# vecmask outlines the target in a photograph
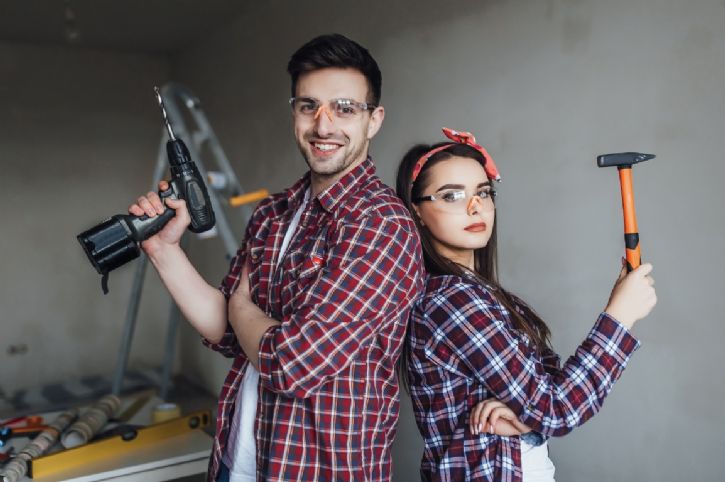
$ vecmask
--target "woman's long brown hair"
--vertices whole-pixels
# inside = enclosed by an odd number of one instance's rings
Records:
[[[470,270],[438,253],[434,247],[432,233],[422,223],[415,211],[413,199],[419,198],[429,183],[430,168],[440,162],[455,156],[471,158],[483,164],[485,160],[480,152],[469,146],[462,144],[454,144],[430,157],[422,169],[415,182],[411,182],[413,169],[418,159],[428,151],[449,143],[444,142],[430,146],[421,144],[415,146],[406,153],[398,169],[396,183],[396,192],[411,213],[420,234],[425,267],[429,275],[453,275],[465,277]],[[497,275],[497,235],[498,215],[489,240],[485,247],[474,250],[475,274],[481,283],[485,285],[498,302],[509,312],[514,328],[523,331],[528,336],[537,352],[541,354],[545,348],[550,348],[550,331],[547,325],[534,311],[524,304],[515,303],[513,295],[500,286]],[[399,376],[406,390],[409,391],[409,379],[408,370],[410,351],[409,338],[407,334],[398,365]],[[520,306],[524,314],[518,311],[515,306]],[[408,323],[408,330],[412,329]]]

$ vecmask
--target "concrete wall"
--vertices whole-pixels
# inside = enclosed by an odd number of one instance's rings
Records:
[[[720,369],[725,361],[720,345],[725,332],[721,274],[723,266],[721,208],[725,203],[720,141],[725,123],[725,97],[721,82],[725,75],[725,4],[721,1],[616,0],[604,2],[570,0],[462,2],[453,4],[427,1],[380,4],[322,1],[256,3],[242,19],[172,61],[172,77],[189,85],[204,101],[209,115],[246,188],[280,189],[295,180],[306,168],[293,143],[286,101],[290,92],[284,66],[295,48],[316,34],[339,30],[366,45],[381,64],[386,122],[371,148],[382,177],[391,183],[398,159],[413,142],[439,140],[440,125],[472,130],[493,155],[503,175],[498,210],[502,283],[528,300],[552,326],[555,347],[565,356],[573,352],[606,302],[622,253],[620,204],[616,171],[595,168],[597,154],[634,150],[657,153],[657,159],[634,169],[644,259],[654,262],[660,302],[652,315],[634,329],[644,343],[597,418],[567,437],[550,443],[559,481],[719,480],[725,466],[721,454],[725,436],[721,404],[725,391]],[[395,480],[414,480],[422,447],[405,398],[395,453]],[[204,380],[216,392],[229,363],[202,350],[188,329],[183,336],[183,370]],[[215,284],[224,272],[220,263],[204,266]]]
[[[15,44],[0,44],[0,204],[3,208],[2,235],[0,239],[1,274],[0,390],[8,394],[18,390],[89,375],[112,376],[128,301],[133,270],[129,265],[114,272],[110,279],[110,295],[102,296],[99,278],[76,240],[76,235],[112,215],[125,212],[131,201],[150,187],[161,134],[160,115],[150,87],[168,80],[168,60],[164,57]],[[131,359],[131,365],[160,365],[159,339],[163,339],[169,301],[154,274],[150,276],[143,299]],[[25,346],[28,351],[12,355],[13,348]]]
[[[725,396],[722,312],[722,220],[724,164],[718,159],[725,118],[725,29],[725,2],[712,0],[499,1],[444,3],[429,0],[367,4],[335,1],[289,2],[275,1],[253,4],[237,22],[173,58],[0,43],[0,201],[4,209],[1,254],[0,389],[4,392],[89,374],[112,373],[131,286],[132,265],[112,273],[110,295],[102,297],[98,278],[74,238],[79,232],[118,212],[150,185],[161,129],[149,86],[171,78],[189,85],[198,95],[245,188],[279,190],[296,180],[306,168],[293,142],[287,102],[289,82],[284,68],[290,54],[311,36],[336,30],[366,44],[382,67],[386,123],[371,147],[382,178],[391,183],[400,155],[414,142],[439,140],[441,125],[473,130],[496,159],[505,181],[499,188],[500,263],[503,283],[529,301],[552,326],[555,347],[565,356],[573,352],[606,301],[622,253],[621,220],[616,173],[595,168],[595,155],[634,149],[659,155],[634,171],[644,258],[654,263],[660,302],[653,314],[634,329],[644,343],[598,417],[568,437],[550,442],[559,481],[721,480],[725,419],[719,405]],[[158,365],[169,302],[153,273],[147,279],[130,363],[137,365]],[[230,362],[201,347],[196,334],[183,327],[179,370],[217,393]],[[405,396],[395,454],[395,480],[415,479],[422,446]],[[206,278],[215,285],[227,269],[220,240],[193,241],[188,251]],[[228,212],[239,237],[245,224],[240,212]],[[28,353],[11,355],[11,348],[24,345]]]

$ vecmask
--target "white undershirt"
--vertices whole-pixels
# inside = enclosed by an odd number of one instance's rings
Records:
[[[222,459],[223,463],[229,468],[230,476],[230,482],[256,482],[256,440],[254,429],[258,398],[259,371],[249,363],[237,395],[235,412],[233,416],[226,449]],[[302,213],[310,196],[310,192],[308,188],[303,202],[297,210],[285,235],[276,264],[281,262],[299,222]]]
[[[521,443],[521,461],[523,478],[523,482],[555,482],[554,478],[555,468],[548,455],[548,443],[546,442],[538,446],[533,446],[523,441]]]

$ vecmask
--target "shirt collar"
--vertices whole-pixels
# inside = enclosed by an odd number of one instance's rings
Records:
[[[298,209],[305,201],[306,197],[306,194],[310,187],[310,173],[309,170],[307,173],[284,192],[287,198],[288,206],[294,210]]]
[[[355,167],[336,182],[316,196],[322,208],[328,212],[332,212],[337,204],[345,198],[347,194],[355,190],[360,183],[376,174],[376,169],[370,156],[368,156],[364,161]],[[288,201],[288,206],[293,209],[297,209],[305,200],[305,193],[310,186],[310,173],[309,171],[292,186],[286,190],[286,194]]]
[[[362,182],[376,174],[376,170],[371,157],[368,156],[364,161],[355,167],[336,182],[320,193],[317,197],[322,208],[331,213],[337,204],[343,200],[349,193],[355,191]]]

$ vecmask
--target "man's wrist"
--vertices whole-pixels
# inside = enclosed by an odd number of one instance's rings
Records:
[[[160,269],[168,265],[180,256],[185,256],[184,252],[179,243],[172,244],[159,243],[158,246],[151,250],[146,252],[147,255],[153,266]]]

